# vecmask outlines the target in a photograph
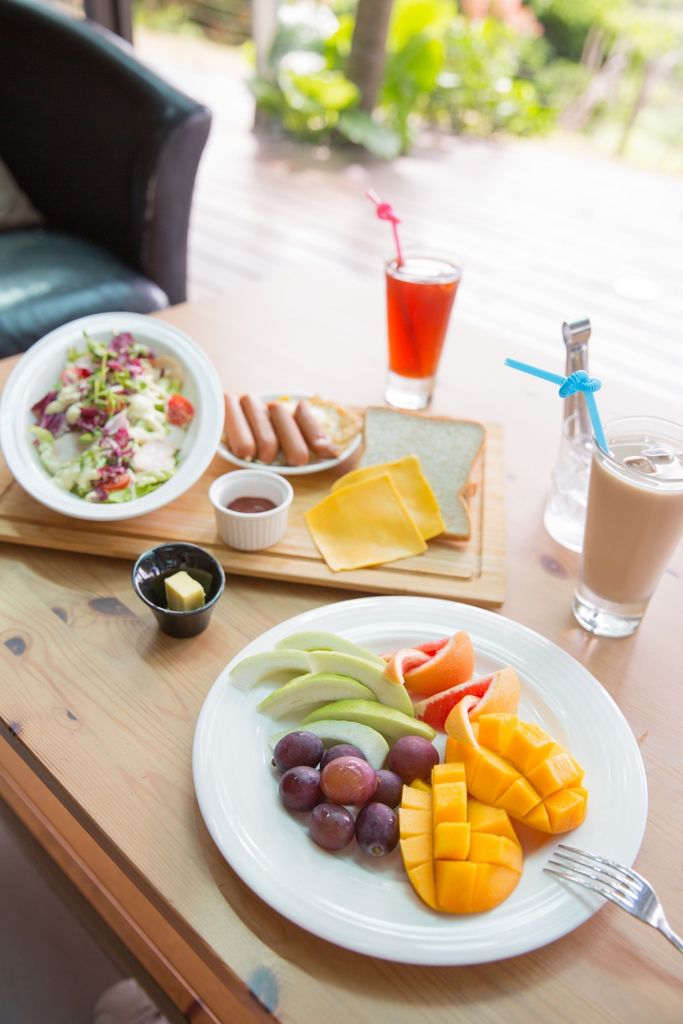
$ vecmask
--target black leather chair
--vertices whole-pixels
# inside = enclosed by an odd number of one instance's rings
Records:
[[[70,18],[31,0],[0,0],[0,156],[46,222],[40,226],[0,232],[0,356],[24,350],[50,329],[84,314],[116,309],[149,312],[186,299],[187,234],[195,174],[209,132],[211,112],[172,87],[138,62],[130,48],[104,29]]]

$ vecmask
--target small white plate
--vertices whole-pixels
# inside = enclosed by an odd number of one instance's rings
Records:
[[[342,463],[356,452],[362,441],[362,427],[358,433],[341,452],[336,458],[312,462],[302,466],[290,466],[282,464],[273,464],[263,463],[257,460],[249,461],[241,459],[234,455],[222,440],[218,447],[218,453],[227,461],[233,465],[247,469],[261,469],[287,476],[299,476],[312,474],[334,468]],[[279,398],[281,394],[260,395],[263,402],[273,401]],[[290,394],[291,399],[295,401],[306,398],[310,399],[311,395]]]
[[[55,329],[31,347],[22,357],[12,371],[3,390],[0,406],[0,443],[6,463],[21,486],[43,505],[65,515],[86,520],[110,521],[127,519],[159,509],[184,493],[199,479],[213,458],[223,429],[224,407],[222,388],[215,368],[203,350],[178,328],[150,316],[128,312],[108,312],[83,317]],[[176,471],[171,478],[145,496],[121,503],[90,502],[59,487],[41,464],[29,433],[29,427],[34,421],[31,409],[54,385],[64,367],[68,350],[74,346],[82,347],[84,330],[96,341],[109,340],[113,333],[130,331],[136,339],[149,345],[156,354],[173,356],[184,368],[183,393],[193,405],[195,414],[188,428]]]
[[[376,957],[415,964],[456,965],[486,962],[521,954],[552,942],[585,922],[605,902],[594,894],[563,884],[542,870],[557,843],[564,841],[631,866],[640,847],[647,817],[647,789],[643,764],[635,738],[616,704],[593,676],[571,656],[540,635],[497,614],[449,601],[414,597],[379,597],[345,601],[320,607],[279,624],[253,641],[223,670],[206,699],[196,726],[193,754],[194,787],[206,825],[221,852],[243,881],[273,908],[312,933],[344,947]],[[272,687],[260,686],[246,694],[229,684],[230,667],[246,656],[273,648],[279,639],[303,629],[333,631],[378,653],[438,638],[462,628],[470,633],[476,652],[476,671],[485,673],[511,663],[523,681],[519,716],[539,723],[571,751],[585,769],[589,800],[586,822],[571,834],[542,837],[526,848],[522,881],[507,901],[488,913],[460,916],[432,913],[415,895],[403,870],[398,849],[378,862],[363,855],[354,844],[337,854],[323,852],[308,838],[304,815],[290,815],[280,804],[267,738],[294,723],[275,722],[257,711],[255,706]]]

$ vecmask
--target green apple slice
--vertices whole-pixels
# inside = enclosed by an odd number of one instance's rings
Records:
[[[390,682],[384,675],[385,663],[376,664],[348,654],[331,651],[313,651],[308,654],[311,672],[325,672],[350,676],[370,688],[380,703],[393,708],[410,717],[414,717],[413,704],[403,684]]]
[[[309,672],[310,668],[308,654],[303,650],[289,649],[263,652],[250,656],[244,659],[231,669],[230,678],[231,683],[241,690],[245,691],[262,682],[269,680],[282,682],[284,676],[295,676]]]
[[[389,743],[393,743],[404,735],[416,735],[431,741],[436,735],[435,731],[425,723],[410,717],[393,708],[384,706],[376,702],[353,699],[344,699],[323,706],[310,713],[303,721],[302,727],[307,730],[312,723],[321,720],[341,720],[355,722],[369,727],[381,733]]]
[[[342,699],[359,699],[371,702],[377,700],[371,690],[358,681],[347,676],[329,673],[307,673],[290,681],[268,695],[258,706],[258,710],[265,712],[275,719],[281,718],[292,712],[311,705],[325,703]]]
[[[336,634],[320,631],[306,631],[293,634],[278,642],[276,649],[296,649],[306,651],[334,651],[360,658],[382,666],[386,664],[382,658],[370,651]]]
[[[378,770],[383,766],[389,751],[389,745],[382,735],[373,728],[352,721],[330,720],[320,720],[306,725],[306,730],[313,733],[321,738],[326,748],[343,743],[353,744],[361,751],[373,769]],[[269,737],[269,743],[272,749],[282,737],[293,729]]]

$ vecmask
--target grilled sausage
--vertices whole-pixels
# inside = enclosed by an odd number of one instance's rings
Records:
[[[272,463],[276,456],[279,448],[278,442],[266,407],[261,399],[253,395],[243,395],[240,399],[240,404],[255,438],[257,456],[260,461],[268,464]]]
[[[237,457],[250,462],[256,454],[256,442],[240,404],[236,397],[232,395],[224,394],[225,410],[225,436],[231,452]]]
[[[276,402],[268,403],[268,410],[287,464],[291,466],[303,466],[309,462],[309,450],[303,435],[292,414],[283,404]]]
[[[324,433],[321,426],[306,400],[302,399],[298,403],[294,415],[295,420],[302,432],[306,441],[316,456],[321,459],[336,458],[339,454],[337,449]]]

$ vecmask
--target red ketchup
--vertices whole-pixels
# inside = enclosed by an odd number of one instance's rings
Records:
[[[235,499],[227,505],[227,509],[241,513],[247,513],[251,514],[267,512],[277,507],[275,503],[268,499],[262,497],[244,496]]]

